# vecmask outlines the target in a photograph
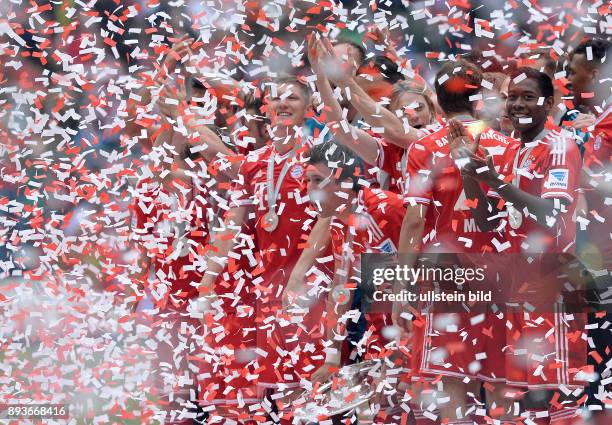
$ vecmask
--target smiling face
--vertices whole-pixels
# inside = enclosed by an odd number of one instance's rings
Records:
[[[266,97],[268,106],[266,110],[267,115],[273,127],[287,127],[300,126],[304,123],[309,104],[309,99],[307,99],[305,91],[295,83],[283,83],[277,86],[275,93],[271,90]]]
[[[518,130],[522,135],[531,134],[542,128],[552,107],[553,101],[553,96],[546,98],[542,104],[538,105],[539,98],[543,96],[537,81],[535,79],[527,78],[517,84],[511,82],[509,86],[506,107],[506,111],[514,129]]]
[[[347,208],[350,204],[351,195],[352,189],[342,189],[340,182],[336,180],[334,171],[322,163],[316,163],[309,166],[306,173],[307,179],[307,189],[310,201],[323,218],[333,216]],[[349,194],[349,199],[343,199],[336,194],[342,192]]]
[[[432,123],[432,118],[433,114],[427,102],[421,94],[410,92],[403,92],[398,98],[392,107],[392,109],[398,108],[402,108],[408,119],[410,126],[417,128],[422,128]]]

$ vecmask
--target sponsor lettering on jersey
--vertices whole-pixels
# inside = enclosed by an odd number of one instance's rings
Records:
[[[464,233],[472,232],[476,232],[480,231],[478,227],[474,218],[468,218],[464,219]]]
[[[435,140],[436,145],[439,147],[443,147],[447,145],[449,143],[447,138],[443,136],[439,139]]]

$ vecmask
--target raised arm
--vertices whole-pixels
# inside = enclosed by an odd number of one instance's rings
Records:
[[[190,53],[190,43],[194,41],[185,36],[178,40],[174,46],[169,50],[160,66],[159,70],[152,80],[144,81],[135,96],[133,94],[128,101],[126,110],[127,116],[125,121],[126,125],[123,132],[130,137],[138,136],[145,123],[140,117],[148,110],[152,108],[153,88],[163,85],[166,81],[169,75],[174,74],[177,64]],[[146,147],[150,149],[154,141],[148,138],[145,142]],[[158,127],[151,129],[151,133],[155,133]]]
[[[420,139],[424,134],[419,130],[409,125],[407,118],[401,119],[397,117],[394,113],[372,99],[361,87],[354,78],[350,78],[347,82],[346,86],[351,91],[351,102],[369,124],[373,127],[384,128],[383,136],[391,143],[403,148],[407,148],[414,142]]]
[[[322,42],[311,35],[308,40],[308,53],[311,66],[317,77],[316,84],[321,96],[322,103],[324,104],[326,125],[332,130],[335,141],[347,147],[355,152],[368,164],[375,164],[379,154],[380,147],[376,139],[363,130],[357,128],[349,123],[343,116],[343,110],[339,103],[335,97],[330,83],[325,74],[325,63],[331,64],[331,58],[327,54]]]
[[[222,141],[218,134],[208,126],[201,123],[197,108],[192,108],[187,101],[185,79],[178,79],[178,87],[163,86],[158,102],[158,107],[163,118],[164,125],[174,131],[173,143],[181,155],[184,149],[188,149],[193,153],[199,153],[206,163],[210,163],[222,156],[230,157],[235,155]],[[235,176],[238,166],[237,162],[231,167],[219,170],[231,179]],[[188,169],[187,164],[182,164],[182,169]]]
[[[331,43],[325,38],[321,44],[325,50],[325,54],[331,58],[331,67],[328,77],[333,83],[350,91],[350,101],[372,127],[384,128],[384,137],[392,143],[403,148],[408,148],[411,143],[422,137],[422,132],[410,126],[407,119],[402,122],[395,114],[374,101],[361,87],[355,79],[357,64],[344,62],[335,57]]]

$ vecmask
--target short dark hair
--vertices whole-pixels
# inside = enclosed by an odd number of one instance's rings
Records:
[[[611,43],[607,40],[599,38],[595,38],[584,41],[577,46],[573,53],[574,54],[583,54],[586,56],[587,52],[587,48],[590,47],[592,52],[593,60],[588,62],[594,67],[601,66],[601,61],[605,58],[608,51]]]
[[[540,71],[533,68],[525,67],[521,67],[514,71],[511,76],[511,82],[517,77],[525,73],[526,78],[534,80],[538,83],[538,86],[543,97],[547,98],[554,96],[554,89],[552,81],[549,76],[545,73]]]
[[[469,98],[481,91],[482,73],[477,66],[463,59],[459,59],[455,61],[449,61],[444,64],[436,76],[435,87],[438,103],[445,113],[455,113],[468,112],[472,113],[474,108],[473,103]]]
[[[199,78],[195,77],[192,77],[191,80],[192,85],[191,83],[192,88],[200,89],[203,90],[207,90],[206,86],[201,82]]]
[[[357,65],[359,67],[363,65],[365,60],[366,52],[365,48],[357,43],[349,39],[345,38],[339,38],[334,41],[331,43],[335,46],[336,45],[347,44],[351,46],[357,50],[359,54],[359,59]]]
[[[256,110],[258,114],[261,114],[261,110],[263,105],[263,102],[261,98],[254,93],[255,92],[250,91],[245,95],[244,100],[244,109],[248,111],[249,110]]]
[[[364,170],[363,160],[351,150],[342,145],[336,143],[332,141],[328,141],[314,146],[309,150],[308,159],[308,163],[313,165],[322,163],[326,166],[332,169],[338,169],[342,170],[337,178],[338,181],[343,181],[349,178],[352,180],[353,185],[352,189],[357,192],[360,190],[359,179],[363,176]]]
[[[377,55],[372,62],[373,66],[377,69],[387,82],[394,84],[405,79],[404,75],[399,72],[399,68],[396,62],[395,62],[386,56],[382,55]]]

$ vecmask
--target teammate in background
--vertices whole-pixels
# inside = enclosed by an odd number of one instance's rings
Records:
[[[474,198],[467,195],[462,183],[460,169],[468,160],[462,156],[456,146],[454,127],[465,125],[473,135],[466,145],[472,153],[476,148],[488,149],[497,159],[516,142],[491,129],[486,129],[483,123],[475,119],[476,98],[480,91],[482,76],[480,70],[474,65],[462,59],[443,64],[436,78],[435,87],[439,104],[444,111],[448,120],[437,131],[413,143],[408,150],[405,198],[407,209],[402,226],[399,251],[404,257],[408,267],[412,267],[419,253],[437,252],[448,253],[470,253],[497,252],[492,240],[501,238],[489,227],[479,228],[475,220],[476,211],[472,210],[468,201],[474,202]],[[471,324],[467,314],[457,318],[457,332],[430,328],[440,315],[435,310],[427,311],[418,319],[420,324],[411,335],[412,322],[402,319],[402,303],[394,303],[394,322],[405,332],[402,338],[404,342],[410,341],[413,345],[412,370],[420,381],[442,376],[443,392],[450,397],[451,402],[438,405],[442,419],[448,419],[452,423],[463,423],[469,420],[468,394],[476,395],[478,378],[469,366],[478,358],[473,344],[462,344],[461,332],[465,332],[474,338],[485,338]],[[464,351],[453,350],[454,344],[465,345]],[[396,283],[395,293],[402,290],[401,283]],[[441,357],[435,353],[447,353]],[[480,146],[476,145],[474,139],[478,140]],[[466,378],[470,387],[464,383]]]
[[[582,177],[582,185],[586,206],[580,206],[580,213],[587,221],[585,242],[578,247],[585,255],[586,260],[595,258],[591,253],[605,253],[612,244],[607,225],[612,221],[612,217],[609,212],[610,208],[605,204],[606,194],[600,188],[596,189],[598,178],[593,179],[589,176],[606,169],[609,165],[609,150],[606,141],[609,137],[609,123],[610,105],[612,101],[610,94],[610,84],[606,82],[606,70],[610,69],[609,61],[604,63],[607,53],[610,49],[610,42],[599,39],[593,39],[581,43],[573,53],[568,69],[569,88],[574,95],[574,104],[577,109],[592,114],[590,120],[576,118],[574,122],[579,122],[584,134],[585,143],[581,144],[583,151],[585,172]]]
[[[310,200],[322,217],[333,217],[331,223],[331,236],[334,259],[334,280],[328,296],[326,321],[327,339],[332,344],[327,349],[325,364],[314,373],[313,380],[320,382],[325,381],[341,366],[341,351],[350,347],[343,347],[348,322],[354,315],[350,313],[354,290],[362,286],[360,275],[362,253],[397,253],[400,226],[405,210],[401,199],[398,195],[378,189],[370,189],[361,185],[362,161],[352,152],[343,146],[332,143],[315,146],[309,153],[309,165],[307,169],[308,189]],[[368,330],[354,348],[362,359],[379,358],[384,355],[384,346],[390,342],[384,336],[384,328],[391,325],[390,315],[371,313],[365,313],[368,317]],[[362,304],[361,314],[367,311]]]
[[[436,115],[434,103],[427,94],[427,87],[415,78],[414,80],[399,81],[393,85],[389,107],[389,111],[401,111],[407,118],[410,126],[422,132],[423,136],[439,129],[439,125]],[[379,146],[376,164],[381,171],[381,186],[389,191],[400,194],[404,192],[406,173],[408,150],[390,142],[383,138],[379,140]]]
[[[333,133],[335,141],[342,144],[357,153],[366,164],[377,164],[379,171],[379,182],[382,187],[396,193],[401,193],[402,182],[406,164],[405,149],[379,139],[370,133],[351,124],[345,118],[349,112],[342,104],[337,101],[330,82],[327,75],[336,72],[329,69],[338,59],[324,41],[311,36],[309,40],[309,57],[311,65],[317,77],[317,86],[324,106],[324,115],[328,124]],[[425,87],[415,82],[403,81],[398,81],[392,87],[390,110],[400,111],[408,117],[408,122],[413,128],[425,130],[426,126],[435,123],[435,111],[432,101],[424,94]],[[343,61],[342,66],[350,68],[344,72],[350,72],[351,64]]]
[[[357,64],[339,60],[329,46],[329,41],[323,38],[320,44],[312,46],[318,51],[316,55],[324,55],[327,65],[325,75],[331,83],[340,88],[341,92],[346,94],[350,93],[350,101],[368,124],[390,142],[406,149],[413,141],[417,140],[425,134],[410,125],[408,117],[401,111],[391,111],[383,107],[378,103],[364,90],[356,73],[358,69]],[[392,91],[390,84],[388,92]]]
[[[603,292],[607,289],[612,267],[609,254],[612,250],[612,237],[609,226],[612,220],[608,199],[612,198],[611,175],[612,166],[610,162],[612,155],[612,98],[610,94],[610,83],[606,78],[610,73],[610,62],[609,58],[610,42],[602,39],[593,39],[581,43],[573,53],[568,76],[574,95],[574,101],[578,109],[588,109],[596,116],[592,127],[587,127],[588,121],[580,125],[588,131],[590,137],[584,145],[583,166],[581,185],[586,204],[584,211],[584,220],[578,219],[579,230],[585,230],[584,242],[578,246],[581,259],[600,276]],[[612,384],[602,385],[600,380],[605,379],[606,367],[612,357],[612,337],[605,324],[612,320],[610,313],[589,315],[589,350],[596,350],[603,360],[598,362],[590,355],[588,360],[600,378],[591,383],[587,389],[589,405],[600,404],[604,411],[594,412],[596,425],[606,423],[605,403],[607,399],[602,395],[612,393]],[[593,97],[583,95],[583,93],[593,93]],[[595,296],[600,298],[601,293]]]
[[[163,84],[156,107],[160,117],[159,128],[141,142],[149,146],[145,158],[149,163],[141,169],[132,207],[135,215],[134,239],[141,251],[144,265],[142,280],[146,291],[152,302],[151,308],[159,315],[151,320],[156,324],[151,341],[157,345],[156,356],[153,362],[156,389],[160,391],[160,404],[165,412],[165,424],[186,423],[180,416],[192,398],[195,376],[188,360],[196,343],[195,338],[200,328],[199,320],[191,318],[188,308],[190,301],[197,297],[196,286],[202,278],[202,273],[197,272],[194,265],[202,255],[201,248],[208,243],[209,224],[217,211],[217,204],[211,194],[225,178],[227,182],[236,170],[229,162],[233,154],[212,130],[198,122],[199,115],[187,98],[185,85],[186,80],[183,74],[173,75],[174,81],[167,77],[174,73],[178,61],[175,56],[188,55],[187,41],[183,40],[169,53],[162,68]],[[191,384],[181,379],[186,376],[191,376]],[[166,102],[169,98],[179,99],[179,102]],[[130,124],[139,121],[132,115]]]
[[[570,84],[566,87],[574,94],[574,104],[581,112],[599,115],[606,109],[601,106],[604,101],[608,100],[609,94],[604,90],[598,90],[601,86],[602,80],[606,78],[605,65],[606,54],[609,50],[610,46],[610,42],[603,39],[591,39],[580,43],[572,54],[568,69],[568,74],[567,78]]]
[[[262,111],[263,105],[263,101],[258,97],[256,93],[250,93],[244,96],[244,107],[235,116],[241,115],[237,123],[236,127],[232,133],[238,152],[245,155],[249,152],[264,147],[269,139],[267,132],[267,121],[264,112]]]
[[[477,197],[489,216],[479,224],[497,227],[501,216],[505,215],[505,235],[510,244],[509,253],[527,252],[531,256],[541,253],[573,252],[575,248],[575,224],[572,220],[581,166],[580,155],[570,133],[548,124],[554,97],[552,82],[547,75],[531,68],[519,68],[511,77],[506,108],[515,129],[520,135],[520,145],[511,146],[505,154],[498,174],[491,158],[474,155],[463,171],[464,179],[482,183],[490,188],[489,196],[502,198],[505,203],[505,214],[498,210],[499,202],[488,202],[482,191]],[[506,319],[511,325],[512,332],[520,332],[521,338],[513,335],[497,346],[488,346],[486,352],[488,356],[498,355],[506,347],[505,370],[498,358],[494,371],[486,379],[493,381],[495,391],[487,397],[502,406],[509,406],[511,401],[503,398],[504,386],[527,388],[533,404],[528,409],[531,419],[543,422],[568,419],[576,415],[576,408],[567,402],[561,407],[555,403],[548,404],[549,399],[544,391],[561,386],[580,391],[586,383],[582,371],[586,364],[586,345],[582,335],[586,319],[580,312],[572,315],[572,320],[566,320],[563,302],[556,302],[554,313],[538,311],[508,310]],[[546,281],[533,276],[528,285],[546,285]],[[529,353],[521,352],[519,341],[530,346]],[[548,414],[536,416],[536,412],[547,410]],[[481,190],[479,184],[472,184],[473,190]],[[537,337],[546,334],[546,338]]]
[[[507,90],[509,82],[509,77],[505,73],[499,72],[487,72],[483,74],[482,91],[483,103],[478,112],[478,118],[486,122],[487,126],[506,135],[510,135],[512,131],[511,123],[505,113],[505,104],[507,96]]]

